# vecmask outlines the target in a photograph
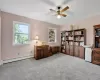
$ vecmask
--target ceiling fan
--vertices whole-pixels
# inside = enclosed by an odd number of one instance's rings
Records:
[[[64,7],[66,8],[61,9],[61,6],[58,6],[57,9],[58,10],[50,9],[51,12],[55,12],[55,14],[56,12],[55,17],[56,15],[59,20],[61,17],[66,17],[68,15],[63,13],[64,12],[69,9],[69,6]]]

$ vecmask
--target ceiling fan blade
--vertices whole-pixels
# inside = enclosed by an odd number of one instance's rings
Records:
[[[60,14],[61,16],[66,17],[68,15],[64,14]]]
[[[67,5],[65,8],[60,11],[63,12],[69,9],[69,7]]]
[[[47,0],[42,0],[43,2],[51,6],[56,6],[55,3],[51,2],[53,1]]]
[[[56,12],[56,10],[50,9],[51,12]]]

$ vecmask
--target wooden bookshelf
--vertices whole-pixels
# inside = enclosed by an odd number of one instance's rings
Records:
[[[100,25],[95,25],[94,28],[94,47],[96,48],[100,48],[100,44],[99,46],[100,40]]]
[[[93,33],[94,37],[94,48],[91,50],[93,50],[92,53],[92,63],[100,65],[100,23],[99,25],[95,25],[94,28],[94,35]]]
[[[85,56],[84,54],[86,54],[84,53],[85,52],[84,47],[81,46],[86,44],[86,29],[69,30],[69,31],[63,31],[61,34],[63,34],[63,35],[61,35],[61,38],[64,37],[64,42],[63,42],[63,40],[61,40],[61,43],[65,43],[63,44],[65,46],[64,49],[65,51],[64,52],[62,51],[62,53],[68,54],[67,55],[76,56],[76,57],[80,57],[81,58],[84,59]],[[63,47],[63,46],[62,47]],[[62,49],[63,50],[63,49]]]
[[[66,44],[65,46],[66,43],[66,40],[65,31],[62,31],[61,34],[61,51],[62,53],[66,53],[66,49],[65,51],[66,48]]]

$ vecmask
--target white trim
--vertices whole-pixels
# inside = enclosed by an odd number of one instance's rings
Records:
[[[56,43],[57,41],[57,29],[55,28],[50,28],[49,26],[48,31],[48,43]],[[54,29],[55,35],[55,42],[49,42],[49,29]]]
[[[0,66],[3,65],[3,61],[1,59],[0,62]]]
[[[22,22],[14,21],[13,22],[13,44],[14,46],[18,45],[16,46],[20,45],[18,46],[23,45],[28,45],[30,43],[22,44],[15,44],[14,39],[14,26],[16,23],[19,24],[28,25],[29,26],[28,28],[29,34],[28,35],[29,39],[28,37],[29,41],[31,40],[30,34],[31,35],[30,33],[31,29],[30,28],[30,24]]]
[[[4,59],[3,63],[7,63],[17,61],[26,59],[31,58],[34,56],[32,55],[28,56],[26,56],[17,58],[5,60]]]

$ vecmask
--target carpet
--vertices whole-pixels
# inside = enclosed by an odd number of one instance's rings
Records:
[[[34,58],[24,60],[10,63],[2,65],[1,67],[0,65],[0,80],[100,80],[100,66],[92,64],[93,63],[86,62],[86,61],[79,58],[74,57],[59,53],[47,58],[39,60],[35,60]]]

